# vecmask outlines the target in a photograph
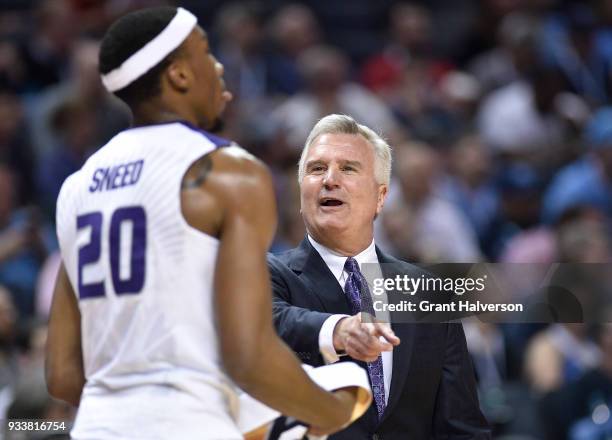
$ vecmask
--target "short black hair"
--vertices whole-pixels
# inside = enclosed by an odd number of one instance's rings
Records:
[[[132,55],[161,33],[163,29],[167,26],[177,13],[177,7],[155,7],[132,12],[120,18],[108,29],[102,41],[99,56],[99,69],[101,74],[105,74],[118,67]],[[133,109],[142,102],[153,97],[158,96],[161,90],[160,76],[170,63],[179,49],[176,49],[134,82],[113,93]]]

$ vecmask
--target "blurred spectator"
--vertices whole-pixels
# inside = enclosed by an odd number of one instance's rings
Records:
[[[302,4],[293,3],[281,8],[272,20],[269,31],[275,51],[271,60],[271,68],[275,73],[273,80],[278,88],[277,92],[291,95],[296,93],[303,87],[297,65],[298,58],[304,51],[321,43],[321,33],[317,19],[313,13],[307,6]]]
[[[550,264],[558,261],[557,247],[554,233],[549,228],[541,226],[537,226],[521,232],[513,236],[503,247],[502,253],[499,257],[499,261],[504,263],[535,264]]]
[[[540,409],[546,428],[546,440],[596,440],[609,437],[612,431],[610,425],[610,409],[612,405],[612,324],[601,324],[599,331],[599,345],[601,349],[601,360],[598,366],[588,371],[577,380],[546,396],[541,402]]]
[[[612,83],[609,72],[612,67],[612,37],[609,30],[605,31],[598,30],[597,19],[590,5],[582,3],[573,3],[561,14],[551,14],[544,23],[541,41],[541,55],[547,63],[558,68],[564,75],[572,90],[585,98],[593,105],[602,105],[610,102],[612,95]]]
[[[446,74],[441,80],[439,85],[440,93],[441,107],[447,111],[456,122],[458,134],[462,134],[472,130],[474,121],[482,93],[482,89],[478,80],[470,74],[463,71],[455,70]],[[450,138],[453,133],[449,133]]]
[[[444,75],[441,71],[437,76],[430,73],[431,66],[427,61],[415,60],[404,66],[400,84],[390,95],[387,101],[397,119],[415,139],[425,142],[439,149],[449,148],[464,132],[470,131],[473,124],[472,117],[480,99],[480,87],[474,78],[464,72],[456,71],[450,71]]]
[[[13,301],[11,293],[6,287],[0,285],[0,390],[4,390],[8,387],[10,388],[15,382],[18,372],[18,367],[16,346],[17,326],[18,314]]]
[[[477,318],[466,320],[463,324],[469,351],[473,360],[478,383],[479,390],[482,392],[488,389],[501,387],[506,376],[505,342],[502,334],[494,324],[479,321]]]
[[[601,24],[604,28],[612,25],[612,1],[608,0],[598,0],[594,2],[595,4],[595,15],[600,18]]]
[[[15,173],[17,192],[16,204],[21,205],[34,202],[35,195],[34,190],[33,171],[35,160],[28,136],[28,128],[23,117],[23,110],[19,97],[7,89],[0,88],[0,160],[12,169]]]
[[[453,111],[460,112],[459,108],[444,108],[438,83],[452,68],[448,61],[436,58],[432,51],[432,18],[429,10],[415,3],[399,2],[390,9],[389,20],[391,27],[390,40],[381,53],[373,55],[363,65],[360,76],[363,83],[381,97],[389,106],[398,120],[414,138],[436,146],[444,144],[461,130]],[[447,104],[451,105],[465,99],[466,88],[462,87],[463,96],[458,99],[457,85],[465,86],[466,82],[448,81],[446,89]],[[469,96],[468,101],[475,97]]]
[[[15,198],[17,190],[13,173],[4,165],[0,165],[0,283],[8,287],[13,295],[21,316],[30,316],[33,310],[33,301],[35,281],[38,271],[43,260],[46,256],[47,248],[43,241],[43,234],[37,209],[32,207],[15,210]]]
[[[533,264],[536,272],[559,260],[556,237],[554,232],[549,226],[539,224],[539,214],[541,206],[541,194],[544,182],[533,167],[523,163],[511,163],[499,172],[497,184],[501,198],[500,209],[485,239],[485,247],[490,256],[496,260],[504,263]]]
[[[514,341],[508,338],[508,332],[504,327],[490,323],[480,321],[476,317],[463,321],[468,346],[473,362],[478,382],[479,398],[482,410],[493,429],[494,438],[505,439],[537,439],[540,431],[540,425],[537,412],[537,402],[533,397],[533,393],[512,374],[514,352],[521,346],[513,346]],[[526,326],[522,324],[521,329]]]
[[[465,39],[462,46],[458,47],[454,55],[461,65],[469,60],[474,59],[477,54],[483,53],[494,47],[501,23],[505,17],[521,9],[529,1],[519,0],[479,0],[478,5],[479,9],[473,20],[473,22],[469,29],[470,32]],[[531,4],[536,2],[534,0],[530,0]]]
[[[222,8],[217,17],[218,32],[220,39],[216,53],[219,60],[225,67],[224,78],[228,87],[237,99],[247,100],[264,97],[267,91],[266,70],[266,65],[262,51],[262,45],[264,37],[260,15],[259,4],[254,2],[247,3],[232,3]]]
[[[103,144],[118,132],[128,126],[130,118],[129,110],[116,98],[103,89],[98,71],[98,62],[99,42],[92,40],[79,40],[74,42],[71,54],[70,75],[65,81],[49,89],[29,102],[28,114],[32,129],[33,140],[36,152],[39,157],[45,153],[56,150],[57,145],[61,143],[52,127],[52,116],[60,106],[71,100],[80,102],[90,107],[89,111],[95,113],[96,132],[97,136],[92,147],[97,147]]]
[[[557,261],[564,263],[553,274],[547,294],[549,302],[559,322],[583,322],[588,323],[601,322],[609,317],[601,315],[612,302],[612,272],[607,268],[612,259],[612,237],[610,233],[610,220],[598,210],[587,206],[569,209],[555,226],[558,256]]]
[[[54,220],[55,205],[57,197],[64,181],[69,175],[79,170],[85,160],[97,147],[100,126],[96,124],[96,116],[95,109],[91,107],[86,100],[68,100],[58,105],[50,116],[51,129],[58,141],[54,150],[43,154],[37,171],[37,179],[39,199],[41,205],[49,219]]]
[[[116,13],[126,13],[135,6],[133,0],[128,0],[120,2],[109,2],[105,0],[69,0],[71,11],[79,25],[80,35],[87,35],[98,38],[102,38],[104,33],[108,27],[118,15]]]
[[[429,11],[423,7],[415,3],[399,2],[389,10],[390,34],[390,41],[381,53],[373,56],[364,62],[361,74],[362,82],[369,88],[380,94],[384,97],[392,94],[393,89],[399,85],[405,66],[413,61],[431,58],[431,48],[432,26],[431,17]]]
[[[532,69],[527,79],[516,81],[491,93],[484,101],[478,114],[478,128],[485,142],[499,155],[542,162],[553,165],[549,160],[558,158],[563,144],[566,127],[556,108],[556,98],[563,89],[563,82],[558,71],[538,66]]]
[[[573,207],[582,205],[593,206],[601,210],[608,216],[612,215],[612,107],[606,107],[599,110],[588,123],[585,132],[584,141],[588,149],[587,153],[580,159],[562,169],[557,173],[545,194],[542,215],[543,220],[550,223],[558,220],[565,211]]]
[[[24,347],[18,362],[18,374],[12,379],[12,397],[11,402],[6,411],[6,418],[15,419],[23,419],[55,421],[64,421],[68,422],[74,418],[75,409],[66,403],[52,399],[47,390],[44,375],[45,349],[47,334],[47,326],[45,321],[30,320],[24,330]]]
[[[565,384],[576,381],[583,373],[597,365],[600,359],[600,352],[597,346],[590,339],[585,324],[576,323],[572,324],[554,324],[534,337],[528,347],[525,362],[525,376],[532,389],[542,394],[557,390]]]
[[[394,255],[412,261],[429,263],[454,262],[478,262],[482,258],[478,245],[476,236],[469,222],[459,209],[439,195],[437,188],[441,177],[436,154],[429,145],[414,142],[396,147],[394,168],[397,175],[400,190],[392,188],[384,209],[381,220],[384,234],[380,241],[387,242],[391,239]]]
[[[17,336],[17,329],[18,313],[13,302],[12,295],[4,286],[0,285],[0,418],[6,419],[6,413],[13,399],[17,382],[19,375],[19,362],[16,342]]]
[[[373,128],[384,136],[392,139],[398,135],[396,125],[390,112],[379,99],[360,85],[347,81],[348,62],[345,56],[337,49],[327,46],[318,46],[309,49],[301,55],[298,61],[300,72],[306,83],[306,90],[290,98],[276,108],[272,116],[279,123],[280,127],[287,135],[287,142],[291,148],[300,149],[313,125],[322,117],[330,113],[348,114],[361,123]]]
[[[540,225],[516,235],[508,244],[500,260],[509,263],[551,263],[555,262],[584,263],[607,263],[612,261],[612,248],[610,238],[610,220],[605,213],[595,207],[586,205],[578,205],[566,210],[553,227]]]
[[[523,13],[514,13],[506,16],[501,23],[498,34],[498,45],[492,49],[478,56],[470,62],[469,71],[474,74],[486,92],[505,86],[522,78],[536,61],[537,54],[535,45],[538,37],[539,24],[536,18]]]
[[[32,85],[32,79],[22,52],[17,43],[13,38],[4,37],[0,36],[0,87],[4,87],[9,88],[13,91],[19,93],[26,93]]]
[[[471,224],[480,242],[483,243],[497,214],[499,202],[499,196],[493,182],[493,163],[490,151],[485,147],[478,136],[472,134],[463,137],[458,141],[450,152],[448,163],[449,167],[449,174],[443,183],[442,194],[456,206],[460,208]]]
[[[225,72],[224,76],[228,89],[232,91],[236,99],[244,101],[255,100],[266,100],[268,95],[283,94],[294,94],[300,85],[293,63],[286,59],[274,56],[267,48],[262,13],[262,4],[253,1],[241,3],[232,3],[222,8],[217,17],[218,32],[220,39],[216,53],[219,60],[225,67]],[[278,29],[278,36],[286,37],[282,33],[284,29]]]
[[[44,0],[34,3],[36,8],[34,12],[35,23],[30,27],[34,33],[28,36],[25,49],[29,73],[38,88],[50,86],[67,78],[71,49],[78,31],[70,5],[67,0]]]
[[[609,219],[600,211],[595,208],[587,206],[578,206],[565,212],[556,227],[558,255],[558,261],[563,262],[592,263],[607,263],[612,262],[612,244],[609,234]]]
[[[271,165],[276,165],[274,161],[294,160],[294,155],[285,148],[284,136],[278,131],[278,122],[269,115],[283,98],[299,91],[302,87],[302,79],[298,70],[296,57],[319,37],[315,16],[305,6],[294,4],[288,5],[279,11],[266,29],[263,19],[263,3],[251,1],[242,3],[231,3],[222,7],[217,16],[216,26],[219,36],[216,53],[219,60],[224,66],[224,77],[228,89],[235,95],[224,114],[224,136],[234,139],[265,160],[272,160]]]
[[[533,167],[524,163],[509,163],[502,167],[497,173],[495,182],[499,196],[498,210],[483,239],[483,250],[493,261],[497,261],[506,250],[507,246],[512,246],[512,240],[523,240],[523,233],[532,234],[529,230],[537,225],[539,218],[541,193],[544,181]],[[525,242],[532,250],[541,243],[534,240]]]
[[[272,21],[270,31],[271,35],[279,50],[288,57],[295,59],[305,50],[321,42],[321,31],[317,20],[314,14],[307,6],[297,3],[293,3],[282,7],[278,11]]]
[[[356,62],[360,62],[380,49],[384,43],[381,37],[381,32],[388,28],[386,18],[390,9],[397,1],[393,0],[352,0],[349,7],[343,2],[324,0],[309,0],[308,3],[317,16],[326,36],[326,42],[331,45],[342,49],[348,57]]]

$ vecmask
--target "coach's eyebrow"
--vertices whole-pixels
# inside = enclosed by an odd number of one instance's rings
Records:
[[[320,166],[325,166],[325,162],[319,159],[315,160],[312,160],[307,162],[305,168],[308,170],[314,167],[315,166],[322,165]]]
[[[341,165],[344,166],[349,166],[353,167],[357,169],[361,169],[363,167],[361,162],[360,161],[350,160],[345,160],[347,161],[342,161]]]

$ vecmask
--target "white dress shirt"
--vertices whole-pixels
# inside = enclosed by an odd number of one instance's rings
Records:
[[[342,319],[351,315],[337,314],[329,317],[322,325],[319,335],[319,348],[325,362],[329,364],[339,361],[339,356],[333,345],[333,334],[336,324]],[[308,239],[312,245],[319,254],[341,286],[343,292],[348,274],[343,268],[348,257],[337,254],[324,246],[318,243],[308,234]],[[392,373],[393,351],[382,352],[383,373],[384,377],[385,398],[386,404],[388,401]],[[371,244],[364,250],[353,257],[361,267],[364,263],[379,263],[376,252],[374,239]]]

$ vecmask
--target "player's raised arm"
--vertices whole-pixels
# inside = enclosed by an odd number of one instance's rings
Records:
[[[226,148],[211,154],[211,163],[198,165],[186,175],[182,199],[184,215],[190,224],[203,226],[202,213],[214,203],[219,207],[218,234],[220,241],[215,276],[215,311],[223,362],[227,372],[234,381],[255,398],[287,415],[292,416],[327,432],[335,431],[348,421],[354,400],[350,393],[333,394],[323,391],[307,377],[293,353],[277,336],[272,325],[270,284],[266,261],[266,252],[274,235],[276,224],[276,209],[271,178],[264,165],[240,148]],[[194,188],[193,183],[199,179],[201,186]]]

